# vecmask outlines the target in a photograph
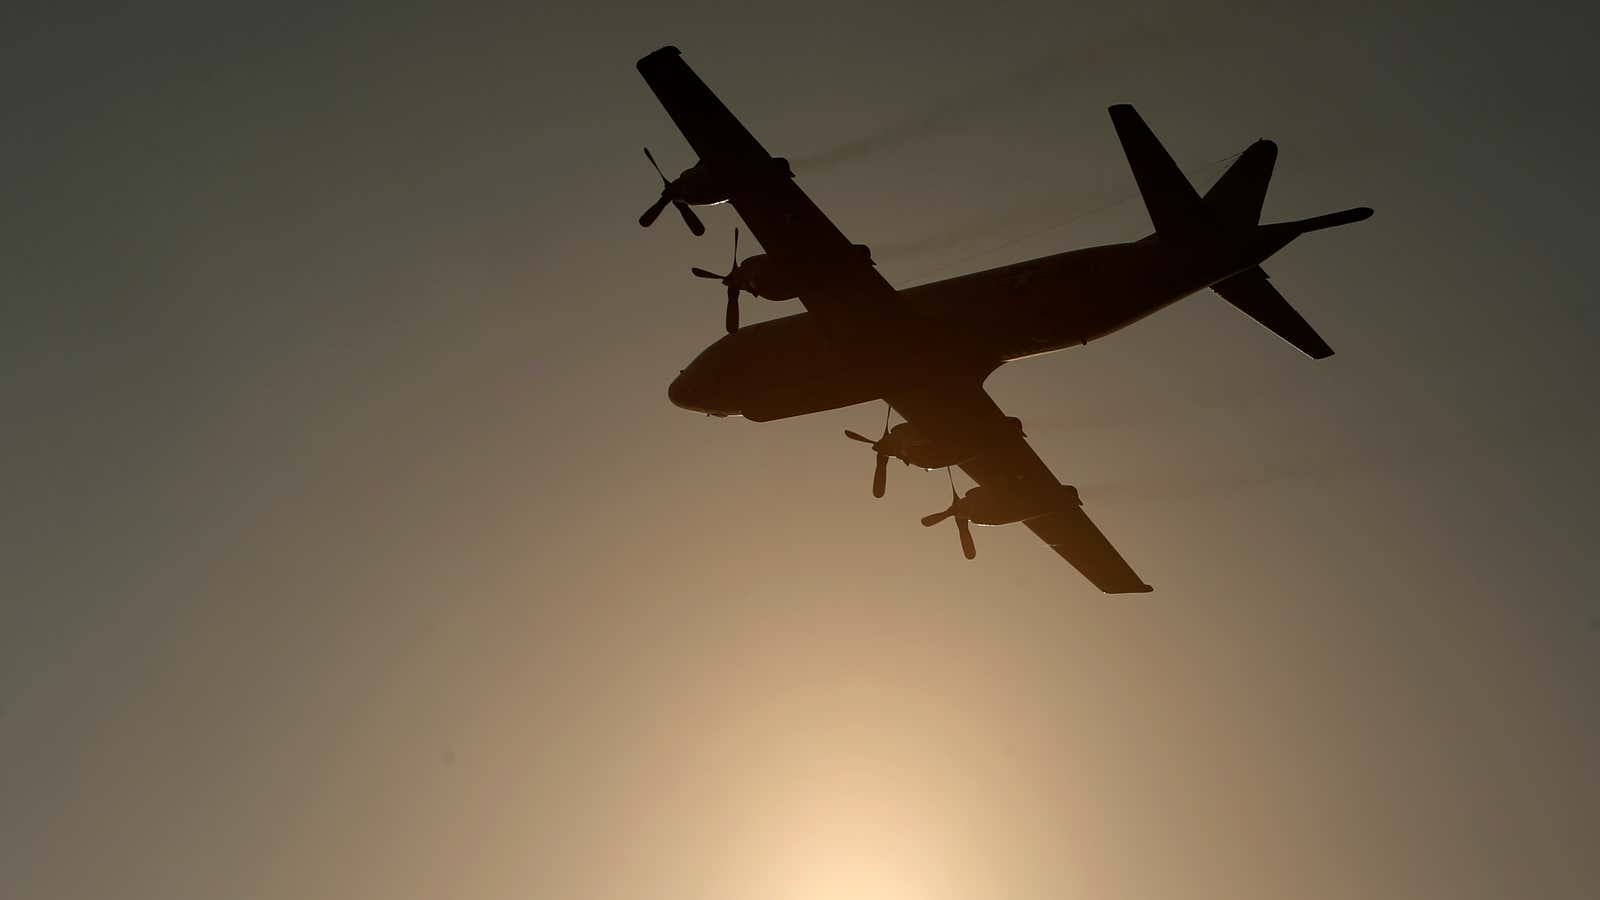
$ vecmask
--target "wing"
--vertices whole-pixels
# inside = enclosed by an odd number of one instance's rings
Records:
[[[960,467],[979,484],[1023,505],[1029,497],[1055,496],[1061,493],[1060,483],[1029,445],[1024,435],[977,383],[947,383],[935,389],[890,396],[892,406],[926,436],[939,443],[978,449],[976,455]],[[1080,505],[1069,505],[1023,523],[1098,588],[1107,593],[1147,592],[1153,589],[1138,576],[1083,511]]]
[[[830,332],[858,331],[873,321],[887,322],[887,312],[898,307],[895,291],[875,269],[867,253],[852,244],[795,183],[786,162],[774,159],[681,58],[679,49],[669,46],[647,55],[636,66],[707,169],[729,190],[730,202],[769,255],[788,271],[805,273],[805,288],[799,298]]]

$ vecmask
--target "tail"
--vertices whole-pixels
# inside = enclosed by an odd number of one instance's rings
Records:
[[[1248,228],[1258,224],[1277,155],[1277,145],[1270,140],[1260,139],[1247,148],[1205,195],[1205,203],[1220,226],[1231,229]]]
[[[1245,151],[1202,198],[1131,104],[1110,106],[1110,115],[1159,238],[1183,243],[1205,237],[1212,241],[1266,249],[1260,259],[1278,250],[1303,233],[1365,220],[1373,210],[1363,207],[1292,222],[1259,225],[1259,219],[1277,155],[1277,147],[1271,140],[1258,140]],[[1210,286],[1225,300],[1312,358],[1321,359],[1334,354],[1332,349],[1269,282],[1267,274],[1256,264]]]

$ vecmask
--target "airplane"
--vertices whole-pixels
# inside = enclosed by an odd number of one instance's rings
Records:
[[[889,458],[929,470],[960,467],[978,486],[952,496],[950,507],[921,520],[930,527],[954,518],[964,557],[977,555],[969,526],[1022,523],[1104,593],[1152,591],[1084,512],[1077,488],[1062,484],[1028,444],[1020,419],[1005,415],[984,389],[985,379],[1005,363],[1062,350],[1110,335],[1191,294],[1208,288],[1307,356],[1322,360],[1334,352],[1268,280],[1260,264],[1302,234],[1367,219],[1373,210],[1361,207],[1295,221],[1258,224],[1278,148],[1268,139],[1251,144],[1203,197],[1197,192],[1134,108],[1120,103],[1108,112],[1156,231],[1137,241],[1074,250],[898,291],[878,272],[866,247],[851,243],[798,186],[786,160],[772,157],[684,61],[678,48],[669,45],[640,58],[636,67],[699,158],[677,181],[668,181],[641,226],[672,202],[698,235],[689,205],[729,202],[766,252],[739,261],[736,229],[733,266],[725,276],[696,268],[693,275],[720,280],[727,288],[726,334],[706,348],[669,384],[669,400],[687,410],[765,422],[883,400],[905,420],[874,439],[847,430],[846,437],[869,445],[877,456],[872,493],[883,497]],[[805,312],[739,328],[739,293],[775,300],[799,299]]]

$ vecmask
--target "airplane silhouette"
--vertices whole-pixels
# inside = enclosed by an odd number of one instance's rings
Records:
[[[1259,264],[1304,233],[1365,220],[1373,210],[1362,207],[1291,222],[1258,224],[1278,148],[1268,139],[1253,143],[1202,198],[1131,105],[1113,105],[1108,110],[1156,232],[1140,240],[1067,252],[898,291],[875,270],[868,248],[850,242],[798,187],[786,161],[771,156],[684,62],[678,49],[668,45],[640,59],[636,66],[700,159],[676,181],[665,181],[662,195],[639,222],[647,227],[669,202],[697,235],[704,231],[688,207],[728,201],[766,251],[739,261],[736,229],[733,265],[726,276],[696,268],[692,273],[727,286],[726,335],[707,347],[668,387],[669,399],[680,408],[765,422],[883,399],[905,420],[875,440],[847,430],[847,437],[870,445],[877,457],[872,493],[883,497],[888,458],[927,469],[961,467],[978,485],[962,495],[953,491],[950,508],[922,519],[926,527],[954,518],[965,557],[977,554],[969,526],[1022,523],[1105,593],[1151,591],[1086,515],[1076,488],[1061,484],[1028,444],[1020,420],[1005,415],[982,387],[987,377],[1005,363],[1082,344],[1111,334],[1206,287],[1314,360],[1334,352],[1271,284]],[[807,312],[738,328],[739,293],[775,300],[799,299]]]

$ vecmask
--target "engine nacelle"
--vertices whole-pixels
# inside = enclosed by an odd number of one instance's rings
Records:
[[[740,262],[734,271],[733,279],[739,288],[760,298],[775,301],[783,301],[797,298],[802,292],[800,280],[782,267],[767,253],[752,255]]]
[[[908,422],[903,422],[890,429],[887,446],[892,455],[909,465],[929,471],[958,465],[971,457],[971,453],[937,443],[924,437],[916,427]]]
[[[684,202],[696,206],[713,205],[728,201],[730,197],[730,193],[725,183],[710,172],[703,161],[698,161],[695,165],[681,173],[671,184],[678,198]]]
[[[793,175],[788,159],[774,158],[754,168],[721,169],[714,174],[702,160],[683,172],[671,183],[679,199],[691,205],[714,205],[729,201],[734,189],[745,182],[774,173],[780,177],[792,179]]]
[[[1033,498],[1024,505],[1007,503],[993,491],[982,486],[975,487],[962,496],[957,505],[958,514],[978,525],[992,526],[1016,523],[1039,517],[1066,507],[1077,507],[1082,505],[1076,487],[1061,484],[1058,495]]]
[[[978,454],[981,450],[975,448],[941,445],[927,438],[909,422],[902,422],[890,430],[890,446],[892,455],[910,465],[930,471],[960,465]],[[1023,427],[1019,418],[1007,416],[1006,423],[1021,433]]]

